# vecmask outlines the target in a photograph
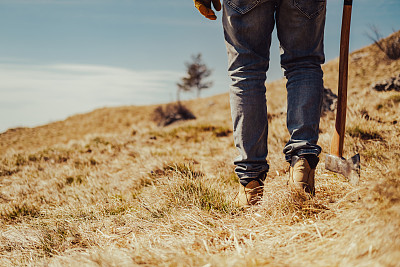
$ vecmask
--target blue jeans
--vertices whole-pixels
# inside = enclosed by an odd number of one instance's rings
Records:
[[[283,149],[287,161],[291,161],[292,156],[310,154],[319,155],[322,149],[317,145],[323,93],[323,73],[321,67],[325,60],[323,44],[326,8],[326,0],[225,0],[223,6],[223,25],[228,57],[228,70],[232,81],[230,92],[231,113],[234,131],[234,141],[240,155],[234,161],[236,166],[235,171],[243,185],[254,179],[260,179],[269,169],[266,159],[268,152],[267,144],[268,128],[265,79],[269,64],[270,54],[271,34],[276,24],[281,50],[281,66],[285,70],[284,74],[287,79],[287,127],[291,137]]]

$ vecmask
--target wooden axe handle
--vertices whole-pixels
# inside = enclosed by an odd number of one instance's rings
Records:
[[[352,5],[352,0],[344,0],[341,34],[340,45],[339,70],[338,95],[337,112],[336,117],[335,130],[333,136],[332,135],[331,149],[330,153],[335,156],[342,157],[343,153],[343,148],[345,132],[346,117],[347,99],[348,68],[349,42],[350,28]]]

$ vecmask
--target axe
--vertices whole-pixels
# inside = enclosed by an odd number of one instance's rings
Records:
[[[340,46],[339,69],[338,96],[337,109],[335,127],[331,142],[330,153],[326,155],[325,166],[326,169],[344,175],[351,184],[358,184],[360,177],[360,155],[357,154],[349,159],[342,158],[345,131],[347,100],[348,65],[349,43],[350,27],[352,4],[352,0],[344,0]]]

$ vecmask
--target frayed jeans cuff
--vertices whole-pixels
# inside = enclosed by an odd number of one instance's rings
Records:
[[[295,152],[296,153],[287,154],[285,155],[285,159],[287,162],[291,162],[292,157],[296,155],[297,156],[309,155],[313,155],[317,156],[321,153],[321,149],[315,148],[310,148],[306,149],[300,149]]]
[[[246,173],[246,176],[247,177],[241,177],[239,178],[240,182],[243,186],[245,186],[252,181],[255,180],[259,181],[260,185],[263,185],[266,178],[267,172],[265,171],[266,172],[258,173],[254,173],[256,175],[252,176],[247,176],[247,175],[251,175],[253,173]]]

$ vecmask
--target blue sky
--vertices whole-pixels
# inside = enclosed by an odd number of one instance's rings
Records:
[[[23,126],[34,126],[65,118],[73,114],[85,112],[102,106],[136,105],[167,102],[175,100],[176,83],[185,73],[184,62],[189,60],[192,54],[202,53],[204,61],[213,71],[214,86],[203,93],[204,96],[227,92],[229,83],[226,71],[227,60],[219,12],[217,21],[207,21],[194,9],[192,0],[0,0],[0,132],[12,127]],[[385,36],[400,28],[400,0],[354,0],[350,49],[355,50],[371,43],[366,34],[370,25],[376,25]],[[342,4],[343,0],[328,0],[328,8],[325,41],[325,46],[327,61],[338,56]],[[271,50],[271,66],[268,75],[271,81],[283,76],[279,65],[278,41],[274,38]],[[194,94],[187,94],[187,98],[194,97]]]

